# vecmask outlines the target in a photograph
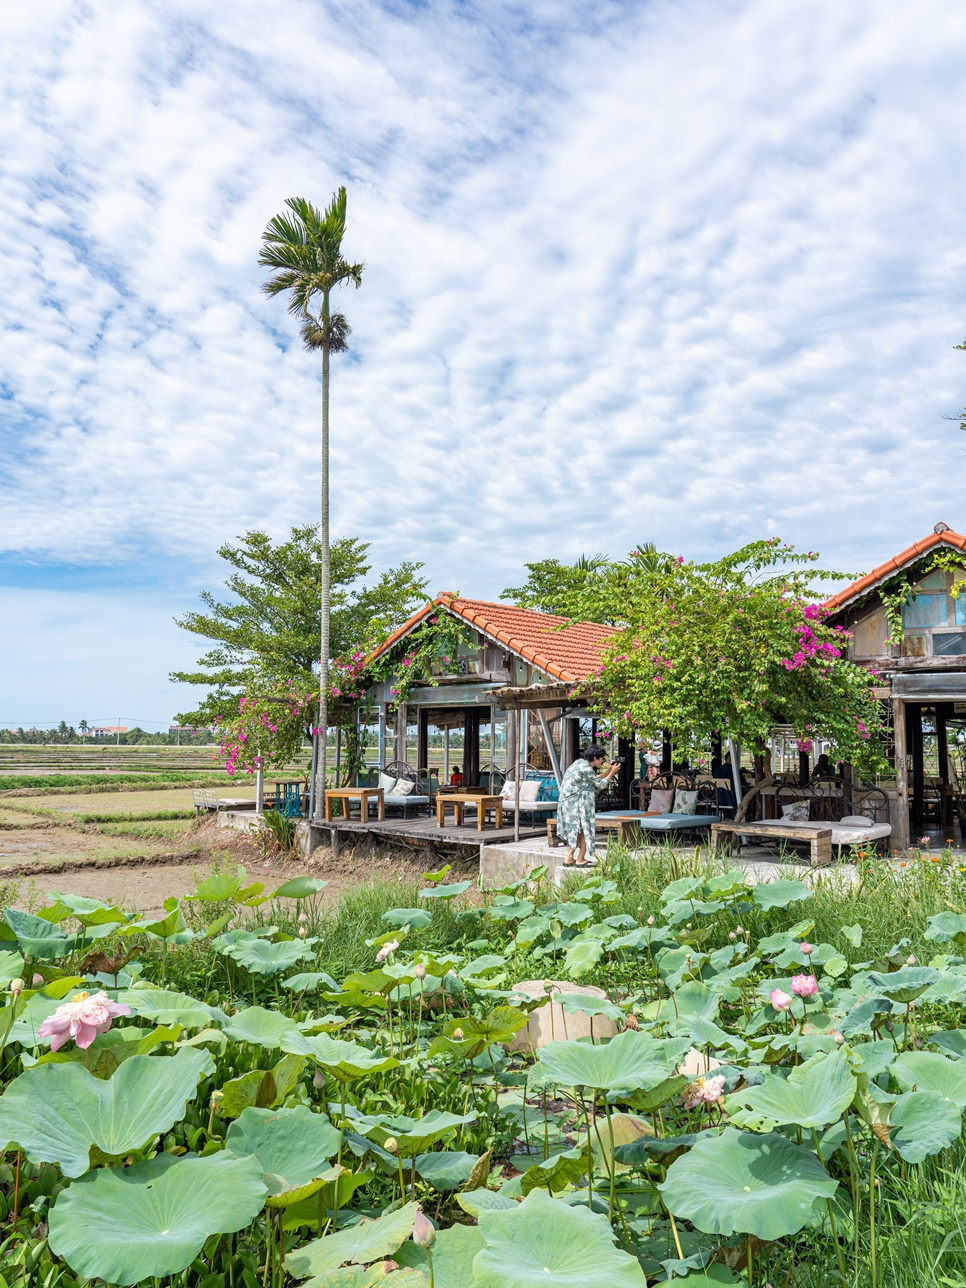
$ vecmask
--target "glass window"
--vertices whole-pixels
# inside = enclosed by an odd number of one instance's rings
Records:
[[[924,628],[947,625],[946,600],[945,594],[919,594],[905,606],[903,617],[905,627],[915,627]]]
[[[906,634],[903,639],[902,650],[903,656],[924,657],[927,655],[926,641],[926,636],[921,634]]]
[[[966,632],[938,632],[933,635],[933,650],[935,656],[959,656],[966,655]]]
[[[957,597],[951,600],[954,606],[954,621],[957,626],[966,626],[966,590]]]

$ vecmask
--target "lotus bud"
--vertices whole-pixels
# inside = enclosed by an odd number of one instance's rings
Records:
[[[299,937],[303,939],[306,938],[307,933],[305,925],[299,927],[298,932]]]
[[[736,931],[730,931],[728,936],[730,941],[735,941],[737,937]]]
[[[303,910],[298,917],[298,921],[303,924],[308,923],[308,916]]]
[[[800,945],[800,950],[803,955],[810,956],[814,951],[814,946],[806,941],[802,941]]]
[[[39,988],[43,987],[46,981],[42,975],[35,973],[32,978],[32,988]]]
[[[394,1155],[398,1153],[398,1144],[395,1138],[391,1136],[386,1139],[383,1147],[387,1152]]]
[[[736,932],[738,935],[742,935],[746,933],[744,929],[739,924],[736,928]]]
[[[11,981],[9,987],[10,992],[16,996],[17,995],[22,992],[25,986],[25,981],[21,978],[16,978]]]
[[[638,915],[642,914],[643,912],[643,906],[638,906],[637,911]]]
[[[456,1028],[453,1032],[452,1036],[454,1040],[462,1040],[464,1036],[463,1030],[460,1028]]]
[[[791,996],[780,989],[776,988],[770,992],[769,999],[771,1004],[776,1011],[784,1011],[789,1009],[793,1000]]]
[[[625,1018],[625,1029],[634,1031],[638,1031],[640,1028],[639,1022],[636,1016],[632,1013]]]
[[[421,980],[425,978],[427,973],[425,966],[420,964],[415,967],[415,974],[416,978]]]
[[[415,1218],[412,1237],[415,1244],[423,1248],[430,1248],[436,1239],[436,1230],[431,1221],[420,1211]]]
[[[917,960],[914,955],[910,954],[907,959],[906,965],[910,966],[914,966]]]
[[[224,1095],[223,1090],[216,1090],[211,1093],[210,1106],[213,1111],[216,1111]]]
[[[325,1072],[321,1069],[317,1069],[313,1077],[313,1086],[318,1089],[324,1088],[326,1084],[326,1077]]]
[[[655,918],[653,914],[647,918],[647,924],[652,927],[655,923]]]
[[[839,1031],[835,1031],[834,1036],[834,1040],[837,1045],[843,1045],[845,1042],[845,1038],[843,1034]]]

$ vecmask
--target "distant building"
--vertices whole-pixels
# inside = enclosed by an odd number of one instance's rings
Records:
[[[129,732],[129,727],[125,726],[100,726],[90,728],[88,732],[90,736],[105,735],[114,735]]]

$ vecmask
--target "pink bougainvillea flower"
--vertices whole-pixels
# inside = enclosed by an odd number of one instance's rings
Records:
[[[770,992],[769,999],[771,1004],[775,1010],[780,1011],[788,1010],[792,1003],[793,999],[791,996],[780,989],[776,988]]]
[[[112,1002],[104,990],[92,995],[82,991],[76,994],[72,1000],[60,1006],[52,1016],[42,1022],[38,1029],[38,1037],[51,1039],[51,1050],[55,1052],[72,1038],[80,1049],[87,1049],[99,1034],[106,1033],[111,1027],[114,1017],[131,1015],[131,1008],[124,1004]]]
[[[794,976],[791,983],[792,992],[796,995],[804,998],[813,995],[818,992],[818,984],[817,980],[813,975],[802,975]]]

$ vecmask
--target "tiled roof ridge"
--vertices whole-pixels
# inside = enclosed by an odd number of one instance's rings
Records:
[[[553,677],[566,682],[577,682],[585,678],[590,669],[591,658],[582,659],[587,665],[578,664],[580,672],[548,655],[555,650],[538,647],[525,639],[526,632],[514,631],[508,624],[492,620],[495,616],[510,615],[534,627],[537,619],[546,626],[541,632],[548,637],[548,643],[555,635],[570,645],[582,646],[589,653],[594,652],[613,632],[612,628],[598,623],[573,621],[567,618],[497,601],[474,600],[451,592],[441,592],[395,631],[372,655],[371,661],[387,652],[436,608],[442,606]]]
[[[915,543],[899,554],[881,564],[825,601],[824,607],[828,611],[834,611],[843,607],[857,597],[869,592],[886,579],[903,571],[934,548],[945,544],[966,552],[966,536],[951,530],[943,524],[939,524],[934,532]]]

